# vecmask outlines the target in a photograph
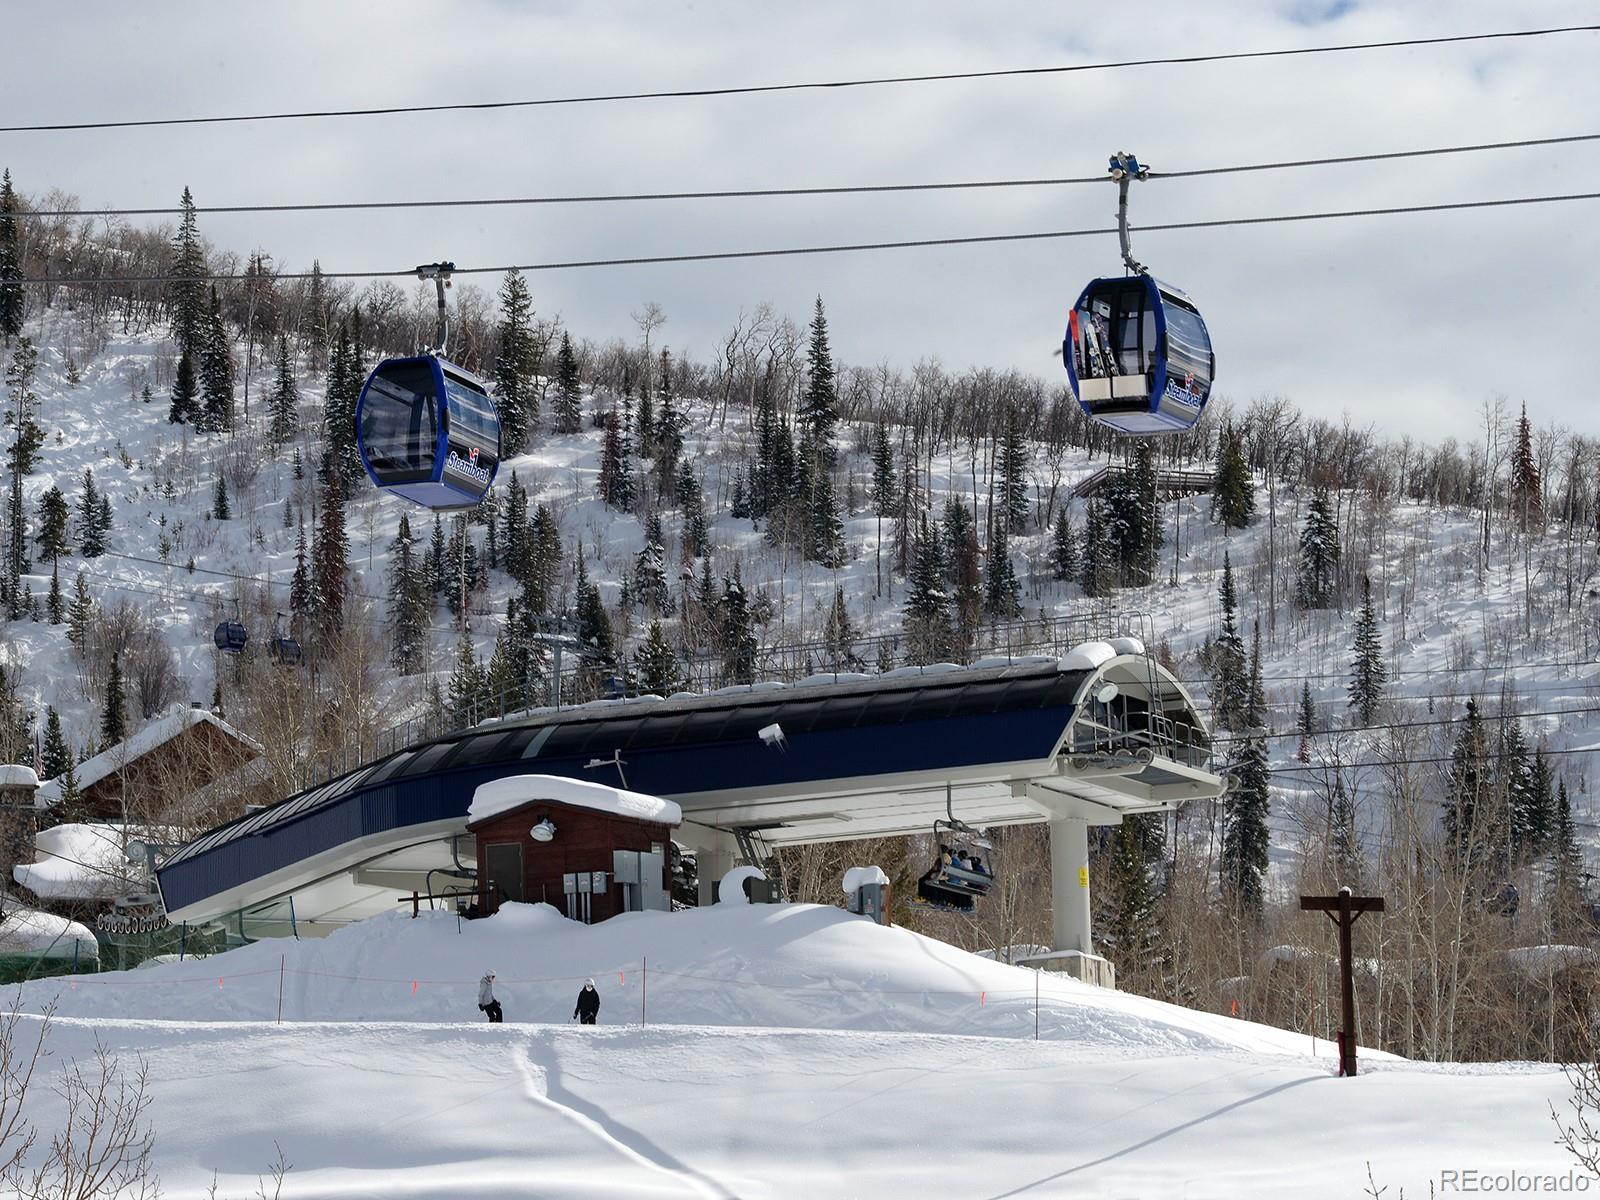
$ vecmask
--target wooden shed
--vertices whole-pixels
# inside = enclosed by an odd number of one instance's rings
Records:
[[[490,887],[489,912],[503,900],[550,904],[574,919],[593,924],[623,912],[670,908],[670,833],[682,820],[680,808],[671,801],[590,782],[546,775],[522,775],[492,781],[477,788],[468,815],[468,832],[475,837],[480,880]]]

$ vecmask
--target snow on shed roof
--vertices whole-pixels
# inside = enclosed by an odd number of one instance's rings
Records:
[[[53,959],[97,959],[98,944],[94,934],[87,926],[50,913],[11,903],[0,920],[0,954],[24,954]]]
[[[137,733],[78,765],[75,773],[78,786],[82,790],[108,777],[199,723],[210,723],[230,737],[248,746],[258,754],[264,753],[261,744],[233,727],[208,710],[184,707],[175,709],[151,722]],[[58,780],[53,779],[41,785],[36,795],[36,804],[41,808],[60,802],[62,789]]]
[[[121,825],[68,823],[39,831],[35,836],[37,863],[18,863],[13,869],[13,878],[43,900],[108,899],[134,887],[134,870],[124,854],[125,834]]]
[[[476,788],[467,813],[470,825],[538,801],[551,801],[636,819],[674,825],[682,823],[681,807],[671,801],[602,784],[548,775],[526,774],[489,781]]]

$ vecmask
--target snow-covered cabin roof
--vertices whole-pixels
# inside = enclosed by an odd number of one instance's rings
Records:
[[[135,886],[134,871],[124,853],[126,833],[120,824],[67,823],[39,831],[35,836],[37,862],[17,864],[13,869],[14,880],[44,900],[84,900],[107,899],[122,894]]]
[[[469,826],[531,803],[544,801],[560,803],[639,820],[675,825],[682,822],[681,809],[675,802],[602,784],[549,775],[527,774],[498,779],[482,784],[475,790],[468,811]]]
[[[85,789],[123,769],[172,739],[202,723],[209,723],[230,738],[248,746],[258,755],[264,752],[262,745],[205,709],[180,707],[152,721],[137,733],[78,765],[75,771],[78,788]],[[59,778],[41,784],[35,798],[38,807],[49,807],[59,802],[63,793]]]

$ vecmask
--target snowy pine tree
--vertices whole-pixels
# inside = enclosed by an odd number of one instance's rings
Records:
[[[1351,679],[1348,687],[1349,707],[1354,708],[1360,725],[1369,727],[1375,721],[1383,695],[1387,674],[1383,656],[1383,646],[1371,597],[1370,578],[1362,576],[1363,597],[1355,628]]]
[[[47,713],[40,754],[42,778],[49,780],[61,777],[74,764],[70,747],[65,738],[59,714],[53,706],[47,706]]]
[[[390,546],[389,589],[392,663],[402,675],[415,674],[423,668],[428,641],[428,620],[431,607],[428,587],[407,514],[401,513],[396,536]]]
[[[1018,404],[1013,402],[1006,405],[998,457],[999,481],[998,507],[1007,533],[1022,533],[1027,531],[1031,511],[1029,470],[1030,460],[1029,444],[1024,433]]]
[[[174,237],[169,306],[173,336],[180,355],[189,357],[192,362],[202,354],[205,344],[208,313],[205,281],[206,265],[203,247],[198,233],[195,205],[189,188],[185,187],[182,195],[180,225]]]
[[[1309,503],[1300,541],[1300,556],[1297,583],[1296,602],[1304,609],[1329,608],[1334,602],[1337,589],[1340,551],[1337,525],[1330,510],[1328,492],[1319,488]]]
[[[336,639],[343,629],[348,559],[348,539],[345,523],[343,491],[339,480],[331,474],[323,489],[313,537],[310,568],[314,602],[313,617],[316,629],[324,641]]]
[[[1267,821],[1270,811],[1270,773],[1265,742],[1256,736],[1242,742],[1231,763],[1235,786],[1224,798],[1221,862],[1222,886],[1231,903],[1242,913],[1259,914],[1265,894],[1264,879],[1268,864],[1269,832]]]
[[[1484,860],[1486,844],[1497,845],[1500,840],[1495,831],[1497,820],[1490,787],[1487,737],[1475,701],[1469,699],[1451,755],[1448,777],[1446,802],[1442,820],[1448,843],[1459,865],[1465,868]]]
[[[578,433],[582,426],[581,393],[578,364],[568,332],[563,332],[556,363],[556,394],[553,406],[553,429],[558,434]]]
[[[1221,610],[1221,629],[1210,649],[1209,656],[1214,717],[1219,727],[1231,730],[1243,729],[1249,701],[1250,682],[1245,649],[1237,628],[1237,597],[1232,575],[1230,554],[1225,550],[1223,569],[1219,590],[1219,602]]]
[[[646,520],[644,545],[635,559],[632,595],[653,616],[671,615],[674,607],[667,575],[662,529],[659,516],[653,514]]]
[[[269,398],[269,426],[271,438],[275,444],[280,446],[288,442],[294,435],[298,427],[299,417],[299,395],[286,335],[280,334],[277,355],[277,364],[275,382]]]
[[[538,365],[537,347],[531,326],[533,311],[530,292],[522,274],[514,269],[507,272],[500,290],[501,314],[499,329],[499,348],[494,367],[495,405],[501,421],[501,452],[505,459],[524,453],[531,432],[538,422],[539,396],[535,381]]]
[[[199,425],[201,421],[201,408],[199,396],[199,385],[195,370],[193,356],[185,350],[180,356],[176,369],[168,417],[169,423]]]
[[[1219,433],[1218,461],[1214,479],[1212,497],[1212,519],[1220,520],[1225,529],[1243,528],[1253,520],[1255,505],[1254,491],[1244,454],[1242,433],[1230,425],[1224,425]]]
[[[224,321],[219,294],[214,286],[210,291],[210,305],[204,326],[200,352],[201,416],[198,427],[214,432],[231,430],[234,420],[234,379],[231,342]]]
[[[119,656],[113,655],[110,664],[99,731],[102,747],[109,747],[123,741],[127,737],[124,682]]]
[[[643,693],[666,697],[679,690],[684,679],[677,654],[667,640],[659,620],[652,620],[645,641],[636,658],[639,690]]]
[[[984,577],[984,613],[992,620],[1014,620],[1021,614],[1021,588],[1008,552],[1007,536],[1003,525],[997,523],[991,536]]]
[[[949,601],[938,540],[923,517],[915,542],[912,571],[908,581],[904,610],[904,625],[908,638],[908,655],[911,662],[921,664],[939,661],[948,655],[952,640],[949,618]]]
[[[16,215],[20,208],[8,169],[0,177],[0,338],[8,342],[22,331],[25,311],[25,289],[20,281],[23,277],[18,240],[18,224]]]
[[[1309,681],[1304,681],[1297,713],[1297,731],[1299,735],[1299,742],[1296,758],[1303,763],[1311,762],[1310,747],[1310,740],[1316,731],[1316,711],[1310,690]]]
[[[1063,504],[1057,515],[1053,530],[1050,554],[1050,560],[1053,578],[1059,581],[1073,581],[1077,576],[1079,564],[1077,541],[1067,505]]]

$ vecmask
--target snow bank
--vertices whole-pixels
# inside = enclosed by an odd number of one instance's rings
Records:
[[[547,775],[527,774],[494,780],[479,786],[475,791],[468,810],[469,825],[536,801],[550,801],[617,815],[676,826],[682,822],[681,807],[671,801],[597,783]]]
[[[107,899],[127,891],[135,885],[132,869],[124,853],[124,834],[120,825],[68,823],[39,831],[35,836],[38,861],[32,864],[19,864],[13,868],[13,879],[41,898],[51,900]]]
[[[0,787],[15,788],[20,787],[35,788],[39,787],[39,779],[32,767],[14,764],[0,765]]]
[[[338,930],[325,938],[270,939],[208,958],[78,978],[74,986],[36,980],[24,985],[23,1000],[34,1009],[57,997],[63,1017],[275,1022],[282,978],[284,1022],[345,1020],[419,1022],[475,1021],[477,980],[492,966],[508,1023],[565,1022],[584,978],[593,976],[602,994],[602,1023],[636,1022],[643,1000],[650,1024],[964,1034],[1033,1040],[1036,1031],[1045,1040],[1167,1054],[1202,1052],[1316,1056],[1326,1063],[1300,1062],[1317,1071],[1332,1063],[1336,1050],[1325,1040],[1097,987],[1061,975],[993,962],[901,927],[882,927],[833,907],[796,904],[723,904],[671,913],[631,913],[592,926],[569,920],[549,905],[507,904],[494,917],[467,922],[446,911],[386,914]]]

